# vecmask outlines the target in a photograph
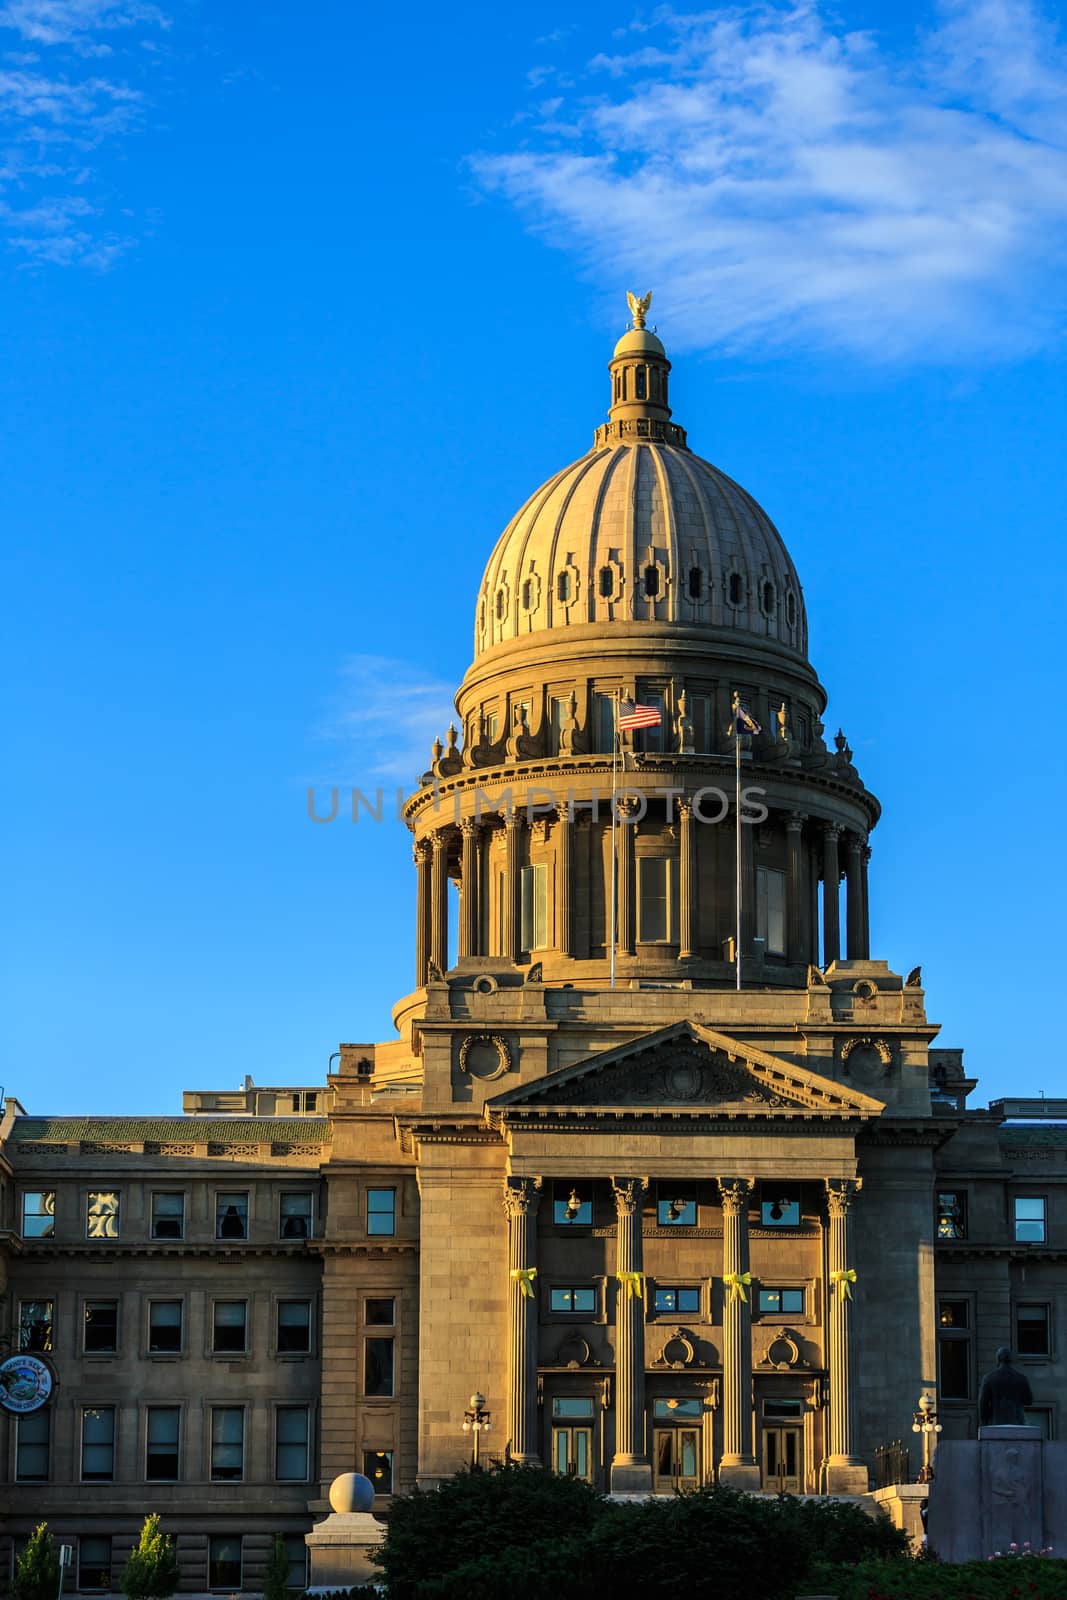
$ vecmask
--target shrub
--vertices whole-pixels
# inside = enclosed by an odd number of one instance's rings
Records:
[[[849,1568],[822,1567],[818,1571],[818,1583],[841,1600],[1067,1600],[1067,1561],[1035,1556],[954,1564],[922,1561],[895,1562],[867,1561]]]
[[[120,1587],[129,1600],[167,1600],[177,1589],[180,1576],[173,1540],[160,1531],[158,1514],[151,1514],[146,1518],[138,1544],[132,1551],[119,1579]]]
[[[55,1600],[58,1593],[60,1570],[59,1555],[52,1538],[47,1531],[47,1524],[43,1521],[35,1528],[24,1550],[17,1560],[12,1588],[12,1600]]]
[[[289,1563],[284,1541],[281,1535],[275,1533],[264,1573],[263,1600],[288,1600],[288,1589]]]

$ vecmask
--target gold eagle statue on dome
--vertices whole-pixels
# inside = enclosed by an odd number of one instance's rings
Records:
[[[632,292],[627,291],[627,303],[633,319],[633,327],[639,330],[645,328],[646,316],[652,300],[652,291],[648,290],[643,296],[636,295]]]

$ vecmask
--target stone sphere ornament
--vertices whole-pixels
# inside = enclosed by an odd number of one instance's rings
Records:
[[[329,1491],[329,1502],[333,1511],[341,1514],[366,1513],[372,1510],[375,1498],[375,1491],[371,1482],[364,1474],[351,1472],[340,1475],[332,1481]]]

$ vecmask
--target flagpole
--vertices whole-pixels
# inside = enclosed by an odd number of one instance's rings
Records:
[[[740,992],[742,985],[741,931],[742,927],[742,888],[743,884],[741,846],[741,761],[740,732],[738,726],[739,717],[735,712],[734,723],[735,753],[735,965],[736,989]]]
[[[617,906],[616,796],[615,792],[616,780],[616,766],[619,743],[618,712],[618,692],[612,695],[613,717],[613,729],[611,815],[611,877],[610,939],[611,943],[610,956],[610,987],[614,992],[616,982]]]

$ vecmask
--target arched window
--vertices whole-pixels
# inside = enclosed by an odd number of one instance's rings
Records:
[[[787,594],[786,609],[787,624],[791,628],[795,627],[797,619],[797,607],[795,594],[791,591]]]
[[[761,592],[761,603],[764,614],[771,617],[775,612],[776,597],[774,585],[769,581],[764,581]]]
[[[647,398],[647,368],[643,367],[638,367],[635,371],[635,397],[639,400],[643,400]]]
[[[688,578],[688,593],[691,600],[701,600],[703,593],[703,572],[697,565],[689,569]]]
[[[656,598],[659,593],[659,569],[653,563],[645,567],[644,576],[644,593],[647,598]]]
[[[557,574],[557,598],[560,603],[565,604],[571,600],[571,574],[565,570]]]
[[[611,598],[614,591],[614,574],[611,566],[603,566],[599,572],[599,593],[602,598]]]
[[[729,575],[728,584],[728,595],[729,603],[734,606],[741,606],[743,598],[743,581],[741,575],[735,571]]]

